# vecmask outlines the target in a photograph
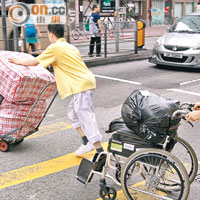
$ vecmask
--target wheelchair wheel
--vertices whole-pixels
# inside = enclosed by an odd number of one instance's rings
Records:
[[[188,175],[186,170],[182,163],[172,154],[164,150],[148,148],[150,149],[146,149],[140,150],[130,156],[126,161],[122,168],[121,183],[123,191],[127,199],[131,200],[138,199],[148,199],[156,200],[160,199],[177,200],[186,200],[188,196],[190,188],[190,184]]]
[[[104,200],[114,200],[116,197],[117,193],[114,187],[110,186],[111,185],[107,185],[105,186],[106,192],[105,190],[101,188],[99,194],[100,192],[100,197]]]
[[[198,160],[195,152],[190,144],[183,139],[179,137],[177,138],[177,142],[171,152],[173,154],[179,158],[179,159],[184,165],[188,173],[190,182],[191,183],[193,182],[196,176],[198,169]]]

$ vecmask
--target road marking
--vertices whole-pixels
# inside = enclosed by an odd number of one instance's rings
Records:
[[[40,127],[39,126],[39,131],[25,138],[25,140],[38,137],[41,136],[42,136],[53,133],[63,130],[72,128],[71,125],[65,122],[57,122],[59,123],[55,123],[53,124],[47,125]]]
[[[141,83],[127,80],[123,79],[122,79],[111,77],[99,75],[95,75],[95,77],[100,78],[102,78],[112,80],[126,83],[138,85],[141,85]]]
[[[152,200],[152,196],[142,193],[132,190],[135,191],[131,193],[133,193],[132,198],[136,200],[139,199]],[[126,200],[126,198],[123,192],[123,190],[119,190],[117,193],[117,198],[115,199],[120,200]],[[145,189],[145,181],[141,181],[143,182],[139,182],[133,185],[133,187],[135,187],[140,189],[144,188],[142,189]],[[157,194],[161,196],[165,197],[168,195],[165,192],[157,190],[156,193]],[[102,200],[102,198],[98,198],[97,200]],[[157,199],[156,197],[155,199]]]
[[[178,89],[166,89],[169,91],[177,92],[187,94],[196,96],[200,96],[200,93],[192,92],[184,90]]]
[[[180,85],[184,85],[196,82],[200,81],[200,79],[195,79],[197,80],[193,80],[180,83]]]
[[[32,180],[46,176],[50,174],[56,173],[65,170],[69,168],[74,167],[79,165],[82,159],[82,157],[77,157],[74,152],[69,154],[46,161],[28,166],[24,167],[14,170],[0,174],[0,189],[26,182]],[[95,152],[96,151],[93,151],[83,155],[83,157],[87,158],[88,159],[92,158]],[[108,144],[107,142],[103,144],[103,148],[106,149]]]

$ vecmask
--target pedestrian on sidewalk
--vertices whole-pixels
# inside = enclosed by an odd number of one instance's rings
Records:
[[[103,34],[102,23],[101,25],[100,14],[99,16],[100,9],[98,4],[94,4],[93,6],[93,10],[90,16],[89,17],[89,31],[91,39],[90,41],[89,54],[88,52],[89,57],[93,57],[94,48],[95,42],[96,44],[96,56],[99,57],[101,56],[101,35]]]
[[[36,50],[38,55],[41,54],[42,50],[41,49],[41,45],[39,39],[37,38],[42,36],[40,32],[39,28],[35,22],[33,14],[32,16],[31,14],[29,20],[25,23],[21,30],[21,34],[20,36],[23,40],[24,36],[24,31],[26,35],[26,47],[29,54],[32,54],[33,50],[32,48],[34,44],[35,50]],[[25,31],[23,30],[24,28],[25,30]],[[23,48],[22,51],[24,51]]]
[[[78,156],[85,153],[89,152],[95,148],[97,151],[99,153],[104,151],[101,144],[102,136],[99,131],[97,125],[93,105],[93,94],[96,87],[96,82],[95,78],[93,74],[87,67],[84,62],[78,49],[74,46],[66,42],[64,38],[64,25],[60,24],[48,24],[48,36],[51,43],[43,53],[37,57],[33,57],[22,60],[15,57],[9,59],[9,61],[19,65],[30,66],[34,66],[40,64],[45,68],[52,64],[54,70],[56,81],[58,91],[61,99],[65,99],[66,97],[71,96],[71,100],[68,107],[68,118],[70,119],[72,127],[77,129],[82,139],[83,144],[79,148],[75,153]]]

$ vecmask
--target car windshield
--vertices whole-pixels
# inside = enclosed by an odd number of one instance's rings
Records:
[[[180,18],[177,22],[173,24],[169,30],[171,32],[178,32],[195,33],[200,33],[200,15],[190,15],[192,16],[187,16]]]

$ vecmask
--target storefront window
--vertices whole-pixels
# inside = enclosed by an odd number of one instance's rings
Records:
[[[186,3],[186,14],[189,14],[193,12],[193,4],[191,3]]]
[[[174,15],[175,19],[177,19],[181,17],[182,17],[182,13],[183,5],[182,3],[175,3],[175,8]]]
[[[152,20],[151,18],[152,22],[151,20],[152,25],[159,25],[164,24],[165,15],[164,11],[165,13],[165,1],[161,0],[152,0],[152,7],[151,12]]]

